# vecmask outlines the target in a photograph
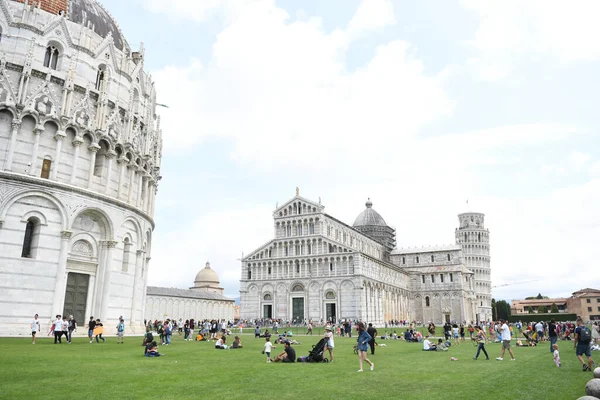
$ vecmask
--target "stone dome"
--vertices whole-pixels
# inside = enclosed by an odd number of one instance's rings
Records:
[[[62,11],[70,21],[86,27],[92,30],[104,39],[111,34],[115,47],[121,50],[126,46],[126,41],[113,17],[108,13],[104,7],[94,0],[41,0],[40,8],[43,10],[53,14],[57,14]],[[17,1],[23,3],[23,0],[12,0]]]
[[[204,286],[208,285],[211,286],[215,284],[217,285],[220,283],[219,278],[217,274],[214,270],[210,268],[210,264],[211,263],[207,262],[205,268],[199,271],[195,279],[195,286]]]
[[[369,198],[365,205],[366,209],[360,213],[354,222],[353,227],[370,226],[378,226],[387,227],[386,223],[379,213],[372,208],[372,203]]]

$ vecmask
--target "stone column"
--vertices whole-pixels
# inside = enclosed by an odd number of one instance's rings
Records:
[[[9,148],[9,152],[7,158],[5,166],[5,170],[10,171],[12,170],[12,163],[14,155],[14,151],[16,146],[16,142],[18,133],[22,123],[13,121],[11,125],[12,130]]]
[[[127,202],[131,205],[133,190],[133,184],[135,179],[135,175],[137,166],[134,164],[129,164],[128,167],[131,170],[130,175],[128,191],[128,198]]]
[[[111,277],[113,265],[114,249],[117,243],[118,242],[109,240],[102,243],[105,250],[104,266],[103,271],[104,273],[103,280],[101,310],[101,317],[105,324],[108,320],[108,306],[110,298]]]
[[[83,138],[79,136],[76,136],[72,142],[73,146],[75,147],[73,164],[71,173],[70,182],[72,184],[74,184],[76,176],[79,154],[80,150],[80,146],[83,142]]]
[[[125,172],[127,166],[128,160],[126,157],[122,156],[116,160],[119,165],[119,177],[117,193],[117,199],[120,199],[122,193],[123,179]]]
[[[69,242],[72,235],[72,231],[61,231],[61,238],[59,258],[56,272],[53,302],[52,313],[62,315],[63,311],[65,293],[66,277],[66,265],[69,248]]]
[[[133,294],[132,299],[130,319],[130,323],[131,327],[134,327],[136,320],[136,310],[138,306],[139,300],[139,292],[138,288],[143,266],[143,261],[145,253],[143,250],[138,250],[136,254],[136,265],[134,273]],[[142,317],[143,320],[143,314]]]
[[[88,177],[87,188],[90,188],[92,184],[92,180],[94,175],[95,162],[96,160],[97,153],[100,149],[100,146],[96,143],[92,143],[88,148],[88,149],[91,153],[91,157],[89,169],[88,173]]]
[[[137,172],[141,173],[140,174],[140,178],[138,182],[138,184],[137,197],[135,206],[139,208],[141,208],[142,204],[142,188],[145,177],[144,172],[145,172],[143,168],[142,167],[138,167]]]
[[[141,311],[141,318],[144,319],[145,317],[146,307],[146,303],[145,298],[146,300],[147,281],[148,275],[147,271],[149,263],[151,259],[151,257],[146,257],[145,259],[145,263],[143,263],[141,273],[142,291],[141,300],[142,304]]]
[[[149,174],[145,174],[142,178],[143,180],[143,184],[144,188],[143,193],[145,193],[145,197],[141,199],[141,205],[142,211],[147,212],[147,208],[149,203],[149,200],[151,196],[150,191],[150,183],[151,177]]]
[[[54,161],[55,167],[51,169],[51,173],[50,177],[53,181],[57,179],[57,173],[59,168],[62,144],[63,140],[66,136],[65,132],[58,130],[54,136],[54,138],[56,141],[56,146],[55,157]]]
[[[109,191],[111,186],[112,170],[113,160],[116,156],[117,154],[114,150],[109,150],[105,155],[108,160],[107,173],[107,178],[105,187],[104,192],[107,195]]]
[[[33,149],[32,151],[30,164],[28,174],[31,175],[35,175],[37,171],[36,170],[37,156],[39,145],[40,137],[41,135],[44,131],[44,127],[40,125],[39,125],[34,128],[33,132],[35,135],[35,139]]]

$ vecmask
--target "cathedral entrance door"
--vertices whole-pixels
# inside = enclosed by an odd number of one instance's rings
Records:
[[[326,303],[326,320],[334,323],[337,321],[336,314],[336,304],[334,303]]]
[[[267,318],[268,319],[272,318],[272,305],[268,304],[270,305],[265,304],[264,306],[263,304],[263,318]]]
[[[297,321],[303,321],[305,316],[304,315],[304,298],[292,298],[292,319],[294,319]]]
[[[446,323],[450,323],[450,314],[445,314],[445,321]]]
[[[76,321],[78,321],[81,325],[85,324],[85,319],[86,305],[89,283],[89,276],[90,275],[70,272],[68,275],[67,282],[64,307],[63,312],[63,316],[73,315]]]

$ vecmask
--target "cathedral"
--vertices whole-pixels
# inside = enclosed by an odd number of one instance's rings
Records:
[[[455,231],[455,245],[401,249],[396,247],[395,231],[374,208],[370,200],[351,226],[326,213],[323,204],[301,197],[297,189],[296,196],[273,212],[275,237],[243,258],[240,285],[240,317],[244,319],[267,318],[290,320],[336,321],[342,319],[363,320],[380,326],[392,320],[402,320],[439,323],[482,321],[491,320],[491,284],[489,248],[489,232],[484,226],[484,214],[472,212],[459,214],[459,226]]]
[[[162,136],[156,111],[156,91],[150,75],[144,71],[144,48],[132,49],[109,13],[94,0],[0,0],[0,272],[2,279],[0,298],[4,310],[0,316],[4,334],[27,334],[33,315],[37,313],[44,323],[57,314],[73,314],[80,325],[93,316],[114,325],[120,316],[126,318],[128,333],[143,332],[146,285],[152,245],[154,205],[160,176]]]

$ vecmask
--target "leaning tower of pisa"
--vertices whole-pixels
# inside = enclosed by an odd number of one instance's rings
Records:
[[[160,173],[162,138],[156,113],[156,92],[150,75],[144,71],[144,48],[132,49],[111,15],[96,0],[0,0],[0,270],[2,277],[0,300],[5,310],[0,317],[4,334],[25,334],[34,314],[38,314],[44,326],[56,314],[73,315],[81,327],[92,316],[113,327],[122,315],[131,333],[143,331],[144,307],[154,221],[154,205]]]
[[[476,317],[477,321],[487,321],[492,319],[491,297],[491,278],[490,255],[489,230],[484,227],[484,219],[485,215],[483,213],[467,212],[458,215],[459,221],[459,226],[455,231],[455,235],[456,243],[462,246],[463,257],[466,267],[475,273],[476,311]]]

